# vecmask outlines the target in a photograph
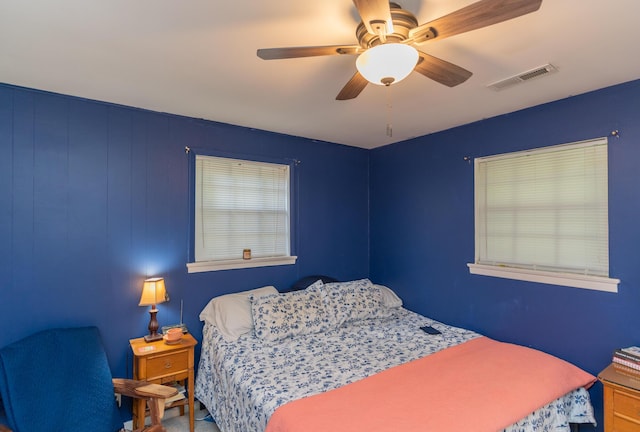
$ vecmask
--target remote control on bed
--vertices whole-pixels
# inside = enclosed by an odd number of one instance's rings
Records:
[[[433,335],[441,334],[441,332],[433,327],[431,326],[424,326],[419,328],[428,334]]]

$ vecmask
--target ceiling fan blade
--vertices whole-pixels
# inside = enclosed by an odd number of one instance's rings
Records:
[[[477,2],[428,23],[423,24],[410,30],[409,33],[409,39],[420,34],[422,28],[434,28],[438,39],[449,37],[458,34],[478,29],[518,17],[538,10],[541,6],[542,0],[481,0]]]
[[[366,86],[368,82],[357,70],[356,72],[346,85],[342,89],[338,95],[336,96],[336,100],[347,100],[356,98],[362,91]]]
[[[414,70],[433,80],[449,87],[454,87],[466,81],[473,73],[461,67],[430,55],[419,51],[420,58]]]
[[[352,0],[367,30],[371,34],[383,36],[393,33],[393,21],[391,15],[389,0]]]
[[[261,49],[257,49],[257,56],[265,60],[281,59],[320,56],[351,54],[351,55],[360,53],[364,51],[359,45],[334,45],[332,46],[298,47],[273,48]]]

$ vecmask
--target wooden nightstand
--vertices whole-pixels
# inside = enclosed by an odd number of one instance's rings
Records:
[[[151,383],[162,384],[169,384],[177,381],[186,383],[188,398],[174,403],[167,408],[181,406],[181,415],[184,414],[184,405],[188,403],[190,431],[194,432],[194,347],[198,342],[188,333],[183,336],[179,344],[169,345],[162,340],[149,343],[145,342],[143,338],[131,339],[130,344],[134,357],[133,366],[133,379],[140,380],[145,380]],[[133,430],[137,429],[144,424],[145,412],[145,400],[134,401],[133,410]]]
[[[605,432],[627,432],[640,431],[640,379],[630,375],[620,373],[615,369],[613,365],[610,365],[597,376],[603,385],[604,397],[604,428]]]

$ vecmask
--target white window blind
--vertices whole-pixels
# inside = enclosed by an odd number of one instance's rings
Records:
[[[258,162],[218,157],[196,155],[195,204],[195,262],[243,259],[243,249],[251,249],[251,258],[282,257],[290,256],[290,177],[288,165]]]
[[[475,195],[476,263],[494,266],[609,277],[607,138],[475,159]]]

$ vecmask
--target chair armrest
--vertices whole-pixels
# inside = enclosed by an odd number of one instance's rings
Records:
[[[178,390],[174,387],[156,384],[148,384],[135,388],[136,394],[145,397],[165,399],[173,396],[178,394]]]
[[[176,388],[168,386],[156,384],[151,384],[145,381],[142,381],[126,379],[114,378],[113,380],[114,391],[121,394],[129,397],[146,399],[153,398],[165,399],[177,394],[178,390]]]
[[[161,425],[161,420],[164,414],[165,405],[163,400],[177,394],[178,390],[173,387],[155,384],[151,384],[145,381],[139,381],[126,379],[112,378],[114,391],[123,395],[147,401],[151,419],[151,424],[160,428],[152,428],[146,430],[162,432],[164,429]]]

